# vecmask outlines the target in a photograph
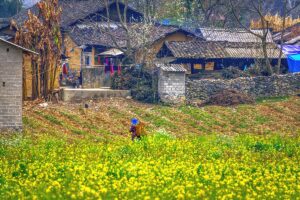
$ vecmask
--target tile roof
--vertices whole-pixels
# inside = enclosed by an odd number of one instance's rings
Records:
[[[194,40],[196,41],[178,42],[165,42],[165,44],[171,51],[174,56],[174,57],[181,58],[221,58],[229,56],[226,53],[224,48],[221,43],[205,41]]]
[[[200,28],[200,30],[204,38],[208,41],[218,41],[237,42],[241,42],[245,43],[254,42],[261,42],[261,39],[253,34],[243,29],[230,29],[212,28]],[[273,41],[271,32],[269,32],[267,38],[267,42],[272,43],[273,43]],[[263,35],[263,31],[261,30],[250,30],[253,32],[259,35]]]
[[[126,47],[127,41],[127,37],[128,35],[123,27],[118,23],[110,23],[110,28],[108,28],[108,23],[102,22],[102,23],[99,22],[95,23],[85,23],[79,24],[69,29],[69,35],[77,45],[96,45],[108,47],[116,47],[112,37],[115,38],[117,43],[119,47]],[[147,40],[149,42],[153,42],[158,40],[170,34],[177,32],[184,32],[191,35],[193,34],[179,28],[173,26],[153,25],[147,28],[150,30],[148,30],[151,34]],[[138,37],[131,38],[132,46],[138,48],[141,44],[140,38]],[[141,27],[139,24],[130,23],[132,24],[128,24],[129,29],[134,30],[138,32]]]
[[[194,40],[196,41],[180,42],[165,42],[165,46],[170,50],[174,57],[179,58],[187,58],[198,59],[202,58],[205,59],[209,59],[238,58],[253,58],[255,59],[264,58],[264,56],[261,45],[257,43],[243,43],[221,42],[204,41],[200,41]],[[269,58],[278,58],[280,53],[280,49],[279,49],[273,44],[268,44],[267,51]]]
[[[283,43],[288,44],[295,45],[299,43],[300,41],[300,23],[298,23],[290,27],[285,29],[283,36]],[[273,39],[276,43],[280,44],[281,42],[281,38],[282,32],[278,32],[273,34]]]
[[[188,71],[184,68],[184,66],[180,64],[168,64],[158,63],[157,62],[156,67],[159,68],[164,71],[169,72],[184,72]]]
[[[79,20],[82,20],[94,13],[104,10],[106,8],[105,1],[106,0],[59,0],[59,3],[62,9],[61,21],[61,25],[62,27],[66,27],[74,23]],[[33,13],[37,15],[38,11],[37,4],[35,4],[35,5],[29,8],[22,11],[16,15],[11,18],[15,20],[18,24],[24,23],[23,22],[28,18],[27,14],[29,10]],[[116,2],[115,0],[109,0],[110,4],[112,4]],[[134,8],[130,7],[128,8],[138,13]]]

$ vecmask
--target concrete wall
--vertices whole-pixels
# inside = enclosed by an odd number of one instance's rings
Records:
[[[131,96],[131,94],[129,90],[120,90],[100,89],[75,89],[65,88],[64,90],[63,88],[63,93],[62,95],[63,101],[70,102],[81,102],[87,100],[94,100],[106,98],[125,98]]]
[[[158,76],[158,93],[160,98],[162,102],[169,103],[180,103],[184,101],[185,99],[185,72],[168,72],[160,70]]]
[[[110,77],[106,78],[105,72],[103,67],[98,67],[100,68],[86,68],[82,69],[82,87],[86,89],[87,88],[95,88],[106,87],[110,87]]]
[[[22,50],[12,46],[0,41],[0,130],[7,129],[22,129],[22,70],[23,54]]]
[[[255,98],[264,97],[270,97],[283,96],[294,95],[300,92],[300,73],[295,74],[281,75],[276,75],[268,77],[239,78],[231,80],[208,79],[192,80],[187,80],[186,86],[187,92],[187,100],[196,99],[207,100],[210,96],[215,94],[225,89],[234,89],[252,96]]]

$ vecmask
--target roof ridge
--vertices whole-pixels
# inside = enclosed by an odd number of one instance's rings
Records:
[[[5,43],[18,48],[21,49],[26,52],[32,53],[38,55],[38,53],[26,48],[11,42],[4,39],[0,37],[0,41],[4,42]]]

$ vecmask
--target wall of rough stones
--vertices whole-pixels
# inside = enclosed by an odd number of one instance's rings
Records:
[[[211,96],[223,90],[228,89],[234,89],[252,96],[255,98],[264,97],[272,97],[281,96],[294,95],[300,92],[300,73],[293,74],[281,75],[276,75],[268,77],[264,77],[262,76],[258,77],[244,78],[239,78],[231,80],[212,79],[190,80],[188,79],[186,82],[186,95],[189,100],[195,99],[206,100]]]
[[[18,129],[18,130],[22,129],[22,70],[23,54],[22,50],[12,46],[0,41],[0,130],[7,129]]]
[[[185,99],[185,72],[169,72],[160,70],[158,77],[158,93],[161,101],[167,103],[180,103],[184,101]]]

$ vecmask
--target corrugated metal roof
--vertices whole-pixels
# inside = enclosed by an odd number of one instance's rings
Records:
[[[156,66],[157,67],[164,71],[169,72],[184,72],[188,71],[182,66],[184,65],[176,64],[167,64],[160,63],[156,64]]]
[[[243,48],[225,48],[225,49],[228,54],[230,58],[251,58],[262,59],[265,57],[262,48],[249,48],[251,49]],[[279,58],[280,53],[280,49],[276,49],[267,49],[267,53],[269,58]],[[285,57],[284,53],[283,56],[284,57]]]
[[[204,38],[208,41],[218,41],[237,42],[243,42],[247,43],[252,42],[256,43],[261,42],[261,39],[248,31],[243,29],[230,29],[212,28],[200,28],[200,32],[201,31]],[[269,43],[273,43],[272,35],[270,31],[267,36],[267,42]],[[250,31],[254,33],[262,36],[263,34],[263,30],[252,30]]]

